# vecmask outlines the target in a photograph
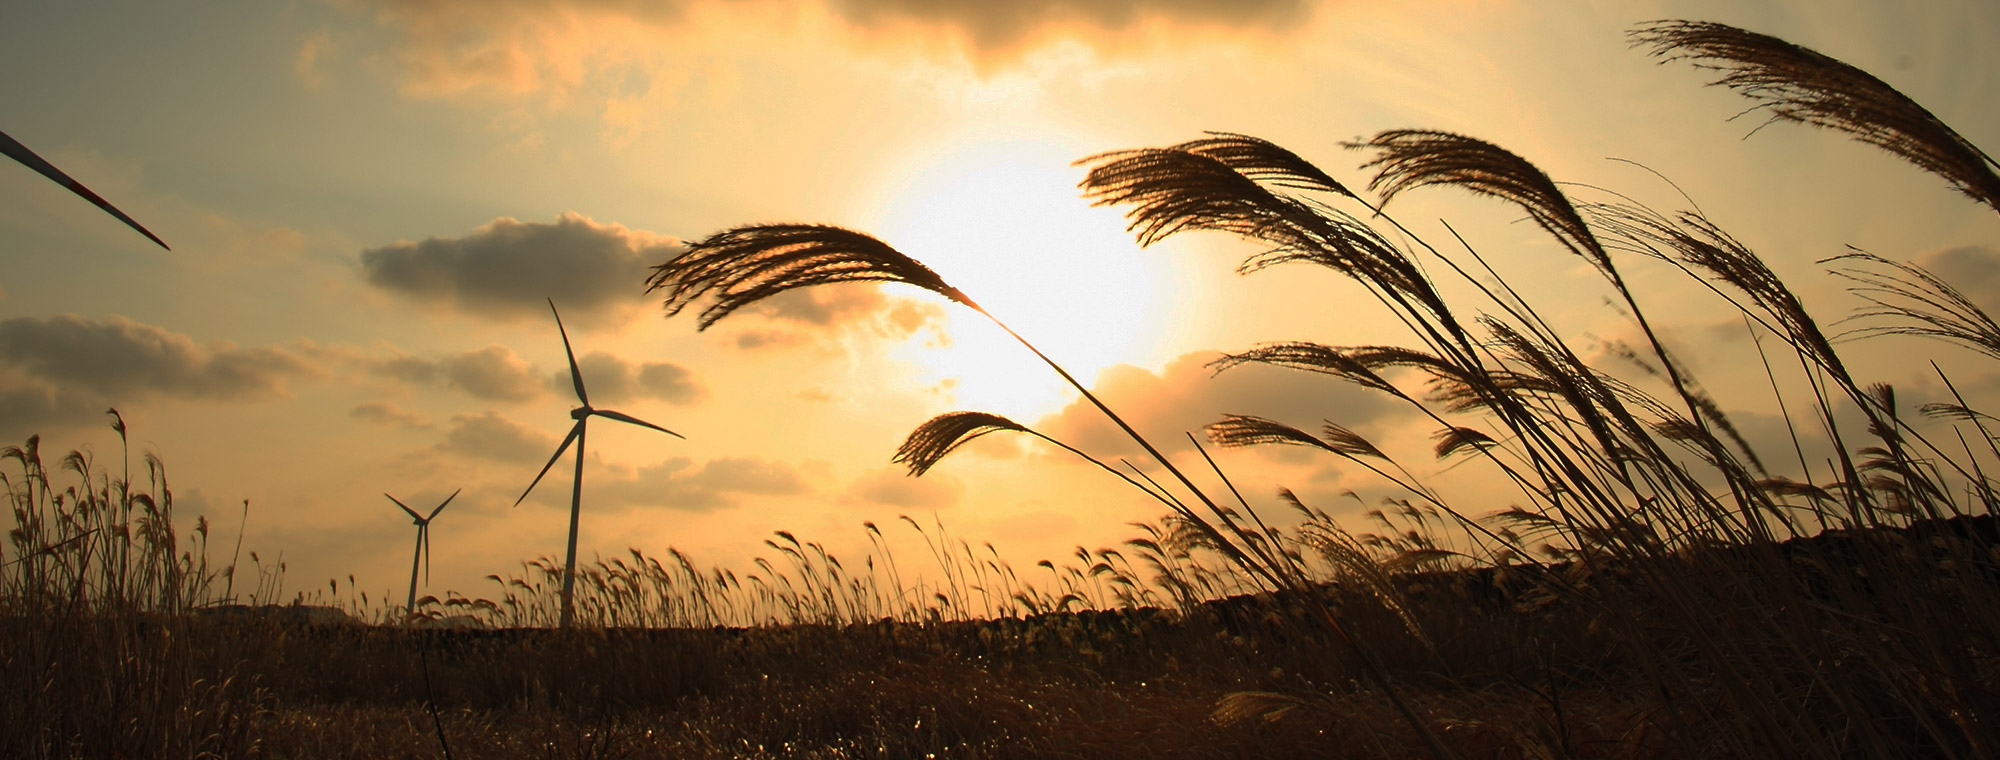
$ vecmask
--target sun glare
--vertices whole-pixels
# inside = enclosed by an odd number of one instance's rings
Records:
[[[1075,150],[1045,142],[991,141],[969,145],[926,162],[895,189],[878,236],[928,265],[1087,384],[1103,369],[1123,362],[1147,366],[1161,363],[1175,295],[1170,268],[1137,247],[1116,210],[1090,207],[1075,188],[1082,172],[1069,165]],[[912,347],[913,360],[936,371],[938,381],[951,380],[957,405],[1020,417],[1025,423],[1068,402],[1075,394],[1029,352],[976,313],[952,309],[949,346]]]

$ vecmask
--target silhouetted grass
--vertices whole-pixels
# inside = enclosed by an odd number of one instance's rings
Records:
[[[778,530],[750,569],[705,568],[676,550],[601,558],[574,575],[577,630],[560,630],[564,568],[550,557],[489,577],[490,593],[423,598],[407,618],[386,600],[297,593],[290,613],[275,612],[283,567],[258,565],[254,585],[209,564],[207,527],[177,535],[163,465],[148,455],[142,488],[73,452],[50,475],[35,441],[0,451],[14,522],[0,577],[0,754],[27,757],[217,756],[374,757],[454,754],[471,757],[1191,757],[1280,756],[1993,758],[2000,709],[2000,534],[1992,479],[2000,454],[1990,415],[1960,396],[1907,413],[1893,388],[1863,378],[1824,324],[1755,253],[1698,210],[1660,212],[1615,195],[1580,201],[1522,156],[1463,134],[1399,129],[1358,143],[1374,202],[1290,150],[1237,133],[1087,158],[1086,197],[1128,208],[1140,244],[1191,231],[1220,231],[1264,244],[1238,271],[1315,265],[1351,278],[1409,330],[1407,345],[1263,344],[1220,359],[1217,371],[1258,363],[1312,372],[1382,393],[1431,423],[1436,460],[1486,470],[1503,488],[1455,494],[1339,422],[1227,415],[1207,429],[1212,446],[1297,445],[1372,471],[1397,495],[1363,509],[1366,531],[1283,489],[1287,516],[1222,505],[1177,476],[1162,484],[990,413],[956,412],[921,423],[894,457],[921,476],[968,439],[997,432],[1033,434],[1095,463],[1162,503],[1168,514],[1127,541],[1016,571],[993,549],[906,518],[931,556],[894,556],[878,525],[862,525],[875,550],[857,559]],[[1721,25],[1660,21],[1633,33],[1653,54],[1712,67],[1779,119],[1833,128],[1909,160],[1973,199],[1994,206],[1994,162],[1888,84],[1815,52]],[[1445,254],[1383,211],[1396,195],[1452,187],[1515,206],[1597,273],[1642,345],[1611,344],[1597,365],[1537,313],[1539,288],[1500,271],[1462,239]],[[734,228],[655,272],[674,312],[714,295],[702,324],[789,288],[858,281],[903,281],[979,309],[920,263],[863,234],[823,225]],[[1794,449],[1758,452],[1649,319],[1639,263],[1677,266],[1773,341],[1758,346]],[[1993,321],[1962,293],[1917,266],[1857,252],[1827,260],[1867,304],[1846,328],[1850,336],[1938,338],[1995,357]],[[340,603],[346,614],[307,614],[318,601]],[[1164,469],[1176,467],[1129,427]]]

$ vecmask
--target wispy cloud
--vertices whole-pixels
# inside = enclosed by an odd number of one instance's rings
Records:
[[[870,471],[851,483],[844,494],[847,501],[912,510],[930,510],[948,508],[959,502],[966,489],[963,482],[947,474],[934,472],[921,477],[911,477],[906,469],[899,465]]]
[[[349,417],[358,420],[385,427],[399,427],[411,429],[425,429],[430,427],[429,418],[422,413],[404,408],[392,402],[384,401],[374,401],[356,405],[349,410]]]
[[[306,37],[301,43],[294,59],[294,73],[300,82],[308,89],[317,89],[325,83],[324,59],[334,51],[335,46],[330,29],[322,27]]]
[[[679,239],[594,221],[571,211],[551,223],[526,222],[500,217],[460,238],[434,237],[418,242],[401,241],[361,252],[362,277],[370,284],[416,304],[501,321],[546,320],[549,298],[553,298],[567,320],[576,325],[617,325],[629,320],[646,299],[642,285],[646,269],[685,250]]]
[[[942,32],[960,37],[973,55],[985,62],[1003,62],[1051,39],[1066,39],[1103,44],[1119,35],[1148,27],[1175,27],[1209,33],[1280,30],[1303,21],[1317,3],[1312,0],[1240,0],[1223,4],[1204,0],[1015,0],[1011,2],[987,2],[983,0],[832,0],[831,4],[847,21],[868,29],[914,26],[926,33]]]
[[[586,498],[634,508],[661,508],[690,511],[709,511],[737,506],[746,497],[792,496],[807,493],[810,489],[807,479],[790,463],[756,458],[726,457],[709,460],[698,465],[690,458],[676,457],[654,465],[637,468],[613,468],[586,474]]]
[[[860,331],[894,341],[902,340],[928,328],[941,340],[946,340],[944,328],[947,314],[942,305],[882,294],[878,285],[871,283],[793,290],[765,300],[747,308],[746,312],[766,317],[762,324],[735,334],[738,348],[752,349],[808,343],[827,346],[827,336],[841,332]]]
[[[730,17],[830,18],[860,34],[848,36],[853,47],[875,46],[885,37],[966,58],[986,70],[1018,61],[1026,53],[1058,41],[1079,42],[1106,52],[1170,48],[1200,37],[1279,34],[1301,27],[1320,4],[1320,0],[1240,0],[1228,3],[1190,0],[767,0],[761,2],[590,0],[493,0],[486,2],[391,0],[336,0],[336,4],[365,15],[394,36],[389,56],[397,64],[404,93],[415,96],[567,94],[596,77],[617,75],[636,67],[659,73],[666,66],[659,52],[689,47],[688,37],[707,28],[685,22],[699,11],[714,11],[703,18]],[[625,116],[618,103],[636,97],[655,102],[673,90],[646,84],[642,94],[615,94],[607,100],[606,118],[614,121]]]

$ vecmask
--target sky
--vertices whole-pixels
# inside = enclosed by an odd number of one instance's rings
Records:
[[[2000,6],[1989,2],[1513,2],[1478,0],[1097,0],[1002,3],[900,0],[211,0],[171,3],[15,2],[0,13],[0,127],[166,239],[167,252],[22,166],[0,164],[0,441],[90,451],[104,470],[121,465],[105,408],[120,410],[140,451],[164,459],[182,523],[208,520],[223,563],[231,540],[286,568],[284,598],[350,576],[375,599],[404,596],[413,526],[383,493],[424,508],[461,493],[433,526],[429,593],[495,594],[487,577],[563,551],[571,487],[567,456],[519,507],[513,504],[568,431],[574,401],[549,299],[560,309],[593,401],[677,431],[685,440],[599,418],[587,439],[581,557],[678,548],[701,562],[743,569],[783,529],[848,558],[867,553],[864,521],[883,526],[906,564],[928,556],[900,515],[994,546],[1018,568],[1129,539],[1164,510],[1091,466],[1025,438],[987,437],[915,480],[889,459],[907,432],[933,415],[960,409],[999,413],[1111,460],[1137,452],[1031,355],[974,313],[910,286],[849,285],[789,293],[699,331],[691,312],[669,320],[642,283],[647,271],[712,232],[754,222],[827,222],[869,232],[935,269],[1086,382],[1185,465],[1200,461],[1184,435],[1227,413],[1263,414],[1310,430],[1331,419],[1369,436],[1425,477],[1464,481],[1461,510],[1502,510],[1512,496],[1428,461],[1426,429],[1377,395],[1278,370],[1208,371],[1208,360],[1265,341],[1406,342],[1402,329],[1332,273],[1284,269],[1238,277],[1250,244],[1210,233],[1139,248],[1118,211],[1080,198],[1077,158],[1231,131],[1272,139],[1358,186],[1364,157],[1342,144],[1399,127],[1456,131],[1509,147],[1561,180],[1673,208],[1685,194],[1766,259],[1829,324],[1860,304],[1815,261],[1855,247],[1930,266],[1992,309],[2000,289],[2000,222],[1929,175],[1840,136],[1738,115],[1748,104],[1686,64],[1661,64],[1627,45],[1625,32],[1650,19],[1716,20],[1803,44],[1878,74],[1991,153],[2000,142]],[[1591,271],[1500,203],[1438,189],[1397,198],[1391,210],[1435,240],[1447,219],[1583,343],[1632,333]],[[1636,261],[1643,305],[1754,439],[1779,446],[1783,428],[1739,317],[1683,277]],[[1218,451],[1218,460],[1253,503],[1278,514],[1277,487],[1349,516],[1389,493],[1364,471],[1294,450]],[[2000,375],[1962,350],[1882,338],[1850,345],[1867,378],[1937,399],[1934,358],[1978,398],[2000,395]]]

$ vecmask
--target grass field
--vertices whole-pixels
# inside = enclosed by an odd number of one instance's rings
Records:
[[[1020,572],[936,523],[862,527],[921,532],[934,557],[834,559],[813,542],[779,531],[755,570],[706,569],[682,554],[617,556],[578,571],[575,629],[558,629],[562,566],[546,558],[494,576],[492,589],[422,601],[415,615],[329,590],[297,598],[341,613],[266,608],[278,569],[224,555],[204,524],[178,534],[164,468],[150,456],[113,474],[78,452],[46,465],[38,440],[0,451],[14,519],[0,584],[0,752],[10,757],[1607,757],[1991,758],[2000,748],[2000,536],[1992,517],[2000,449],[1989,415],[1960,399],[1904,409],[1894,389],[1857,375],[1817,316],[1753,253],[1698,211],[1659,212],[1615,196],[1583,202],[1516,154],[1461,134],[1395,130],[1358,143],[1372,201],[1303,158],[1260,139],[1228,134],[1087,158],[1086,198],[1127,208],[1141,244],[1193,230],[1223,231],[1264,245],[1241,269],[1320,266],[1351,278],[1410,329],[1405,347],[1273,342],[1225,357],[1217,369],[1269,363],[1386,393],[1434,424],[1435,457],[1489,470],[1504,493],[1447,494],[1334,420],[1313,432],[1284,421],[1230,415],[1208,428],[1211,446],[1300,445],[1375,471],[1402,494],[1350,522],[1292,498],[1293,514],[1266,515],[1204,491],[1136,431],[1124,428],[1156,460],[1143,469],[1104,467],[1160,503],[1163,517],[1125,543]],[[1635,31],[1634,43],[1660,57],[1710,68],[1772,118],[1841,131],[1936,175],[1969,200],[2000,212],[2000,164],[1872,75],[1785,42],[1718,25],[1664,21]],[[885,243],[844,228],[788,224],[727,229],[656,269],[649,283],[673,312],[702,303],[702,325],[784,290],[853,281],[903,281],[979,311],[979,303]],[[1597,274],[1640,339],[1597,367],[1541,317],[1531,294],[1462,242],[1434,247],[1381,211],[1390,197],[1431,187],[1457,188],[1513,205]],[[1792,451],[1754,452],[1724,410],[1658,337],[1623,266],[1638,258],[1672,263],[1753,324]],[[2000,329],[1965,295],[1915,265],[1859,253],[1827,261],[1870,304],[1848,333],[1880,340],[1943,339],[1931,345],[2000,360]],[[919,476],[978,435],[1040,433],[996,415],[961,411],[920,425],[896,457]],[[927,586],[905,585],[897,560],[944,568]],[[1076,388],[1121,427],[1113,403]]]

